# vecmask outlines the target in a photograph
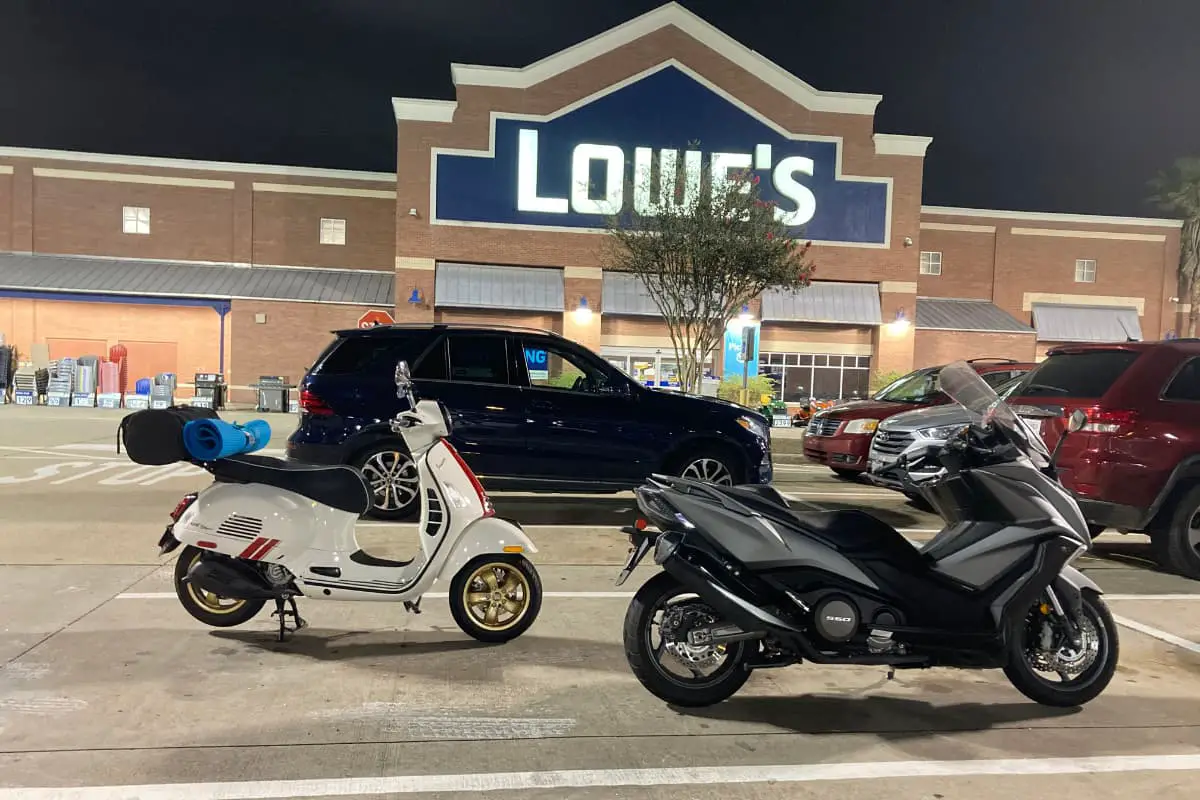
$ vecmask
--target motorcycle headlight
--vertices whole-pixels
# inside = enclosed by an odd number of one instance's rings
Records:
[[[875,419],[855,419],[847,423],[842,433],[851,434],[867,434],[875,432],[879,424],[879,420]]]
[[[963,424],[952,424],[922,429],[914,431],[914,436],[919,439],[943,441],[950,439],[966,426]]]
[[[746,416],[741,416],[736,420],[739,425],[761,438],[766,439],[768,436],[768,432],[763,424],[753,418]]]

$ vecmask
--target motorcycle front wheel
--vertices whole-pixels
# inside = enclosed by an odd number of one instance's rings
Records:
[[[1027,697],[1041,704],[1056,707],[1079,707],[1094,699],[1104,691],[1115,673],[1119,657],[1119,644],[1117,626],[1103,600],[1095,593],[1084,591],[1081,612],[1075,622],[1082,635],[1082,646],[1074,648],[1047,607],[1040,603],[1032,608],[1024,619],[1017,624],[1009,640],[1009,660],[1004,672],[1014,687]]]
[[[665,702],[682,707],[704,707],[720,703],[735,694],[749,678],[750,672],[745,666],[757,642],[742,641],[714,646],[692,646],[687,643],[687,632],[693,628],[709,626],[721,620],[714,610],[667,573],[660,573],[638,589],[628,609],[624,622],[623,637],[627,661],[635,676],[646,689]]]

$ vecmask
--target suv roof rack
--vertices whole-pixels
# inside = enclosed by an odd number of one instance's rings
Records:
[[[1020,363],[1014,359],[1006,358],[980,357],[982,358],[967,359],[965,363],[972,364],[986,362],[992,363],[1009,364]]]
[[[378,325],[367,328],[358,328],[340,329],[332,332],[336,335],[362,335],[377,331],[406,330],[455,330],[502,331],[506,332],[547,335],[558,338],[563,338],[560,334],[554,331],[535,327],[494,323],[440,322],[425,323],[411,322],[399,322],[388,324]]]

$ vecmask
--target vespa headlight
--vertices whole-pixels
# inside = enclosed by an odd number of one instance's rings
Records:
[[[914,432],[915,438],[925,440],[945,441],[948,440],[960,432],[967,425],[961,424],[952,424],[916,430]]]
[[[760,438],[764,439],[768,439],[768,432],[765,426],[757,420],[748,416],[739,416],[736,421],[739,425]]]
[[[858,419],[852,420],[846,424],[843,433],[848,434],[870,434],[875,432],[879,424],[879,420],[866,418],[868,419]]]

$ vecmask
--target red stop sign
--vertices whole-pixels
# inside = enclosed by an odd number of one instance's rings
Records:
[[[358,328],[369,328],[378,325],[384,325],[393,324],[395,320],[389,312],[382,310],[371,310],[364,313],[358,320]]]

